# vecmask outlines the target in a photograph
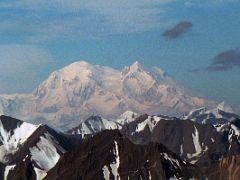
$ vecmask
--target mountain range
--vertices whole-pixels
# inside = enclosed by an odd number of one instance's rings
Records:
[[[68,131],[68,133],[85,135],[87,137],[91,134],[96,134],[106,129],[110,130],[113,129],[118,129],[135,144],[147,144],[151,142],[157,142],[165,145],[172,151],[177,154],[183,159],[193,164],[198,163],[204,164],[208,163],[205,159],[211,159],[212,157],[218,161],[220,157],[229,154],[234,155],[240,153],[239,144],[240,146],[240,116],[231,112],[222,110],[215,113],[215,120],[212,116],[212,121],[208,122],[207,120],[212,113],[211,109],[205,112],[205,120],[200,122],[196,121],[196,119],[199,115],[197,112],[194,117],[194,111],[189,112],[192,116],[187,120],[185,115],[183,119],[161,115],[147,115],[147,114],[136,116],[127,121],[127,116],[124,123],[120,124],[118,119],[114,122],[102,118],[98,116],[92,116],[78,126]],[[232,116],[223,117],[221,114],[231,114]],[[103,129],[94,128],[101,126]],[[216,109],[223,105],[219,104]],[[112,126],[108,126],[110,122]],[[221,120],[218,119],[221,115]],[[216,122],[213,124],[210,122]],[[105,123],[105,126],[101,125]]]
[[[107,179],[186,179],[238,179],[240,174],[237,170],[239,166],[240,142],[240,120],[238,117],[234,119],[230,118],[226,123],[213,124],[196,122],[195,118],[191,119],[181,119],[174,117],[159,115],[149,115],[145,114],[141,115],[129,111],[114,122],[103,118],[99,116],[92,116],[87,119],[74,128],[63,132],[57,131],[46,125],[35,125],[28,123],[6,116],[0,116],[0,148],[1,152],[0,163],[0,175],[1,179],[11,180],[18,179],[34,180],[47,179]]]
[[[96,114],[108,119],[115,119],[126,111],[132,111],[141,114],[145,113],[154,114],[177,115],[181,115],[193,109],[205,106],[210,106],[214,103],[192,95],[192,93],[184,88],[170,77],[167,73],[157,67],[149,68],[142,67],[138,61],[120,71],[112,68],[96,65],[92,65],[84,61],[79,61],[54,72],[44,81],[30,94],[0,95],[0,114],[11,116],[34,123],[46,123],[65,130],[76,125],[90,116]]]
[[[56,179],[120,179],[137,179],[141,178],[148,179],[157,179],[182,178],[187,179],[195,177],[204,177],[203,173],[197,172],[199,168],[183,160],[178,156],[169,150],[163,145],[152,142],[149,146],[139,145],[133,143],[117,130],[105,130],[83,140],[81,135],[72,135],[56,131],[45,125],[34,125],[6,116],[1,116],[0,119],[0,145],[1,150],[0,167],[0,179],[9,180],[21,179],[25,180]]]

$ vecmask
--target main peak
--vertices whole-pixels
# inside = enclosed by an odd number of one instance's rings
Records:
[[[76,66],[87,67],[92,65],[85,61],[77,61],[73,63],[68,66],[72,67]]]

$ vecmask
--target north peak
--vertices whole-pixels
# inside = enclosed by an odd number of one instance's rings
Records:
[[[140,65],[139,61],[135,61],[130,67],[131,70],[134,71],[138,71],[136,70],[141,69],[141,63]]]

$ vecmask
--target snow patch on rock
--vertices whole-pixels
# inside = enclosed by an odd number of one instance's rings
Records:
[[[120,176],[118,172],[118,170],[120,163],[119,149],[118,144],[115,140],[114,142],[115,148],[113,149],[113,153],[115,156],[115,161],[111,164],[110,165],[112,172],[114,176],[114,179],[116,180],[120,180]]]
[[[2,145],[0,145],[0,162],[5,163],[9,160],[6,158],[8,154],[14,154],[18,149],[18,147],[22,145],[32,134],[39,126],[34,125],[24,122],[16,127],[15,129],[8,131],[5,129],[2,123],[2,121],[0,121],[0,140],[2,143]]]
[[[107,166],[106,165],[103,167],[103,171],[104,179],[106,180],[110,180],[110,172]]]
[[[39,142],[33,147],[29,149],[31,154],[31,160],[35,162],[40,168],[48,171],[49,170],[53,167],[55,166],[55,165],[58,161],[60,157],[59,153],[57,151],[56,146],[58,146],[51,136],[50,134],[45,133],[44,136],[41,136]],[[64,153],[64,150],[62,149],[63,152],[61,153]]]
[[[15,169],[13,168],[17,165],[13,165],[11,166],[7,166],[5,167],[4,176],[4,180],[7,180],[7,176],[8,176],[10,170]]]

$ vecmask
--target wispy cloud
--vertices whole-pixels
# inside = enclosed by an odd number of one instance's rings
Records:
[[[206,6],[210,7],[218,5],[223,5],[231,3],[239,2],[239,0],[206,0],[198,1],[192,0],[188,0],[184,2],[184,4],[185,6],[190,8],[191,7],[197,6],[198,7],[206,7]]]
[[[207,69],[207,70],[212,71],[223,71],[232,70],[234,68],[240,68],[240,50],[238,49],[231,49],[233,50],[228,50],[223,52],[219,54],[214,58],[212,63]]]
[[[137,32],[143,32],[157,29],[169,22],[163,18],[166,10],[165,5],[175,0],[123,0],[119,1],[113,0],[87,0],[89,1],[73,0],[66,1],[60,0],[25,0],[21,1],[15,0],[13,1],[1,1],[0,4],[1,17],[0,34],[9,34],[10,31],[14,34],[22,35],[27,40],[32,41],[45,40],[58,37],[66,38],[64,37],[75,39],[75,36],[80,37],[99,37],[111,34],[119,34]]]
[[[179,37],[183,35],[183,34],[187,32],[192,28],[193,24],[191,22],[187,21],[182,21],[180,22],[176,25],[170,29],[166,30],[163,34],[163,36],[164,36],[170,39],[174,39]]]

